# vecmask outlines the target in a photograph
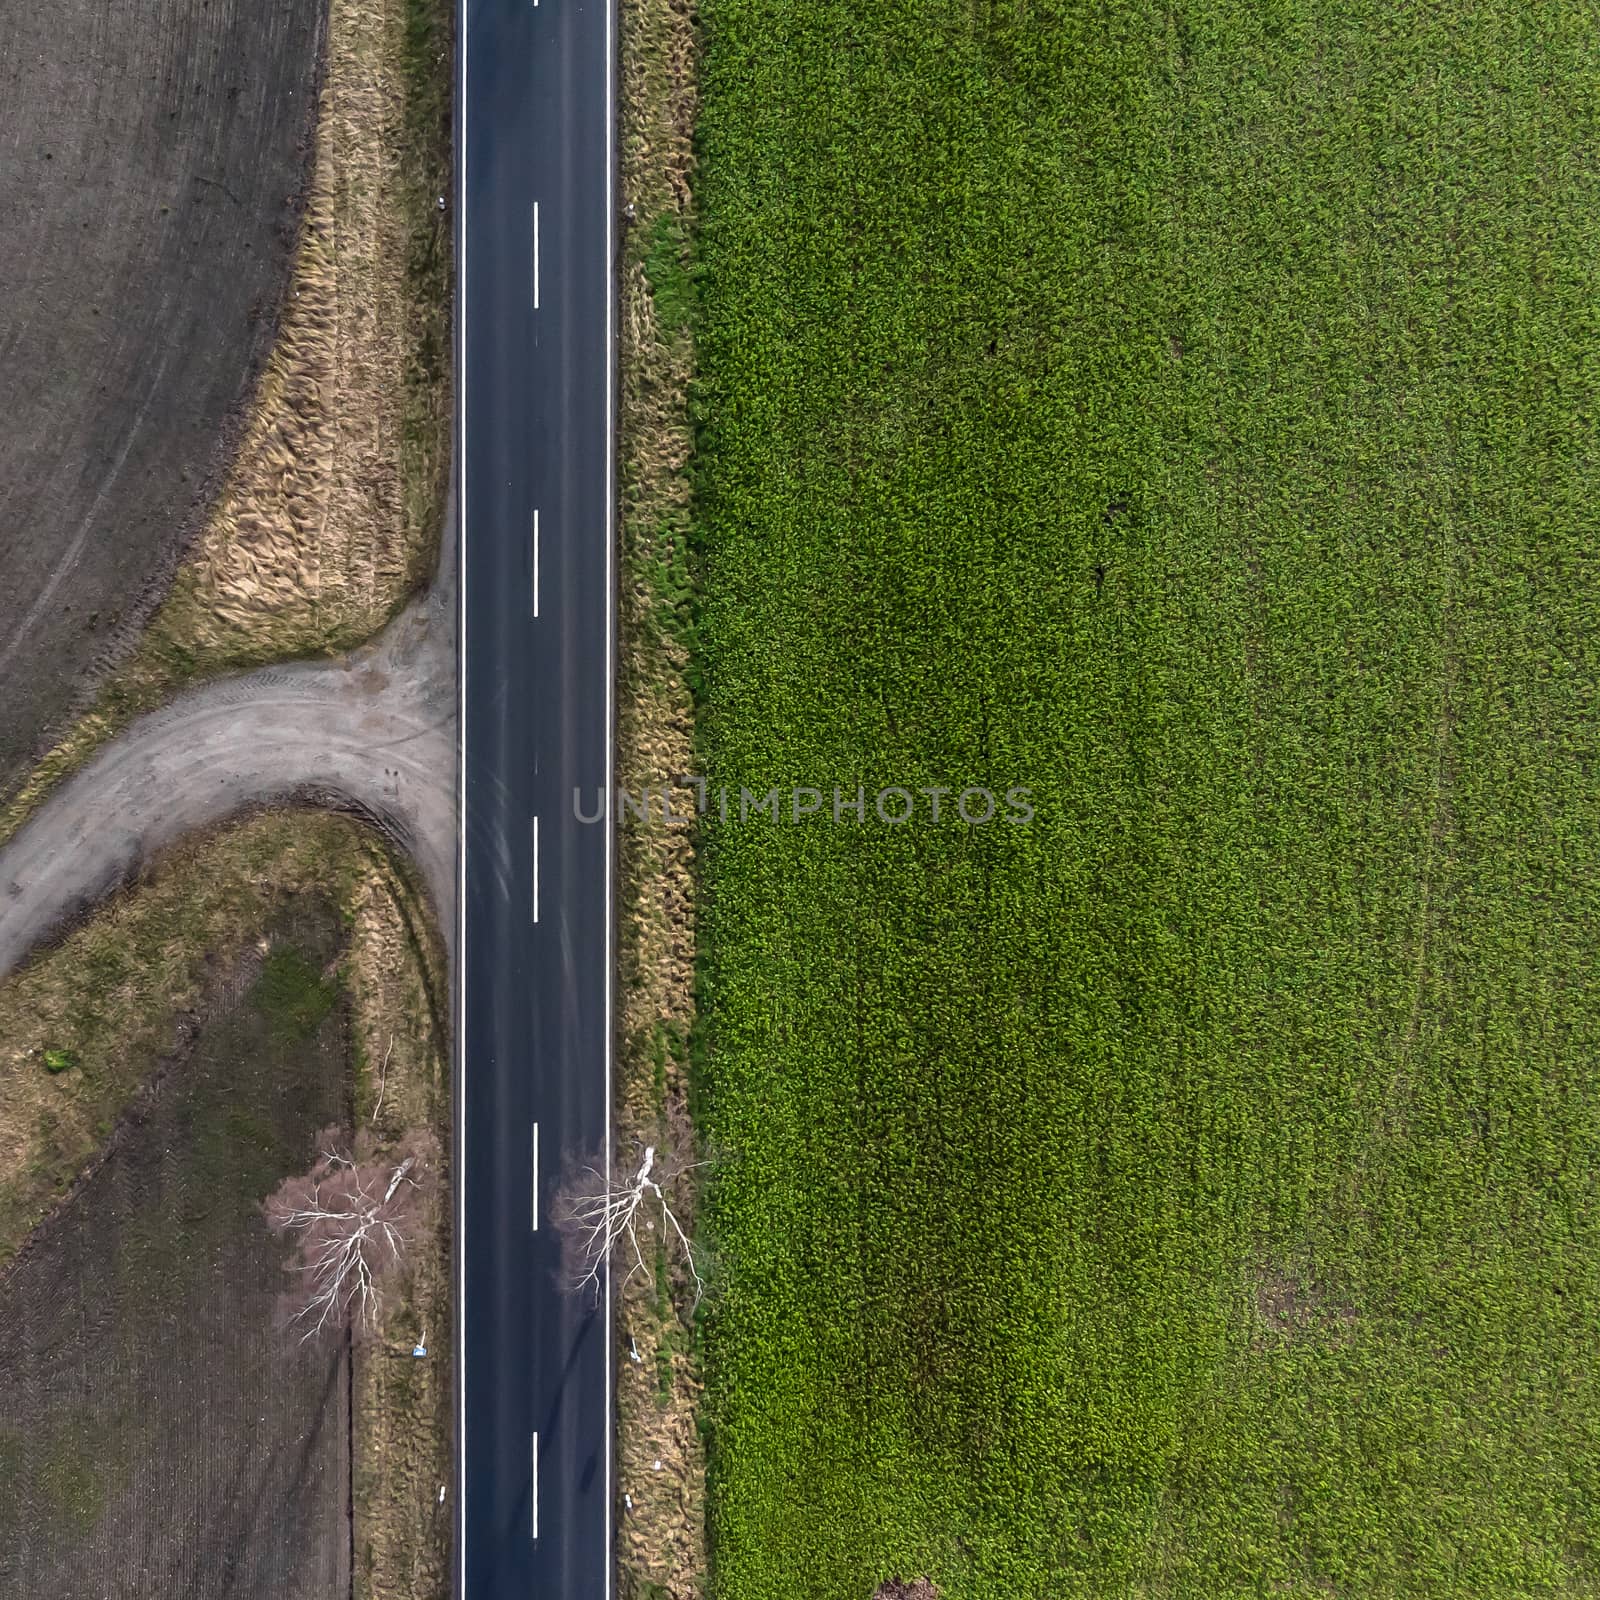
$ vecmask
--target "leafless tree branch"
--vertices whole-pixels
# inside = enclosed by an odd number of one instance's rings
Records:
[[[704,1164],[673,1165],[652,1145],[646,1146],[636,1171],[623,1166],[609,1176],[596,1165],[582,1165],[557,1198],[553,1218],[568,1242],[574,1260],[569,1271],[575,1288],[600,1292],[604,1267],[617,1254],[629,1263],[620,1288],[624,1288],[638,1275],[653,1277],[640,1240],[640,1231],[654,1232],[659,1214],[662,1239],[680,1255],[694,1284],[696,1305],[705,1293],[693,1246],[667,1197],[667,1191],[682,1174]]]
[[[376,1127],[386,1089],[386,1073],[394,1041],[392,1033],[386,1047],[384,1058],[380,1067],[380,1087],[370,1120],[372,1126]]]
[[[269,1228],[294,1239],[296,1249],[291,1268],[299,1277],[290,1323],[302,1326],[302,1340],[310,1340],[330,1328],[348,1326],[367,1335],[376,1330],[382,1313],[382,1282],[402,1263],[411,1238],[406,1229],[415,1216],[426,1166],[417,1151],[358,1160],[328,1141],[310,1173],[286,1179],[263,1206]]]

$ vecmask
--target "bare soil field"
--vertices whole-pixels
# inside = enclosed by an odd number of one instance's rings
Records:
[[[348,1591],[351,1547],[349,1514],[350,1386],[344,1339],[305,1344],[282,1326],[283,1246],[268,1233],[258,1205],[283,1176],[310,1166],[319,1129],[347,1118],[347,1005],[335,969],[346,937],[338,904],[316,893],[299,898],[227,972],[219,972],[170,1053],[118,1123],[103,1157],[35,1235],[0,1285],[0,1591],[48,1600],[113,1593],[122,1597],[232,1596],[242,1600],[322,1600]]]
[[[0,336],[0,655],[6,702],[0,721],[0,794],[10,791],[152,612],[187,536],[196,530],[224,473],[253,378],[268,351],[294,248],[316,110],[324,0],[67,0],[55,6],[13,8],[0,37]]]
[[[694,357],[688,248],[693,227],[692,136],[697,98],[694,13],[685,0],[625,0],[620,13],[620,106],[624,197],[635,219],[623,238],[619,351],[623,562],[618,709],[619,777],[635,787],[696,770],[689,670],[693,599],[689,549],[691,433],[688,400]],[[676,1269],[652,1284],[637,1276],[620,1290],[617,1320],[622,1341],[617,1380],[620,1592],[632,1600],[692,1600],[706,1591],[706,1453],[696,1414],[701,1395],[698,1320],[688,1273]],[[614,1130],[621,1148],[652,1144],[686,1162],[694,1152],[689,1096],[697,909],[694,837],[687,825],[653,821],[620,832],[619,959],[622,976]],[[673,1208],[690,1228],[697,1205],[689,1172],[673,1186]],[[692,810],[692,791],[685,789],[680,809]]]

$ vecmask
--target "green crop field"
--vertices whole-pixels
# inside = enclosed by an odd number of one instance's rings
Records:
[[[706,827],[705,1030],[697,1115],[717,1158],[705,1220],[717,1281],[706,1330],[714,1583],[721,1600],[866,1600],[883,1578],[931,1575],[947,1598],[1600,1594],[1600,482],[1600,15],[1591,4],[1276,0],[1167,7],[1038,0],[705,0],[697,280],[701,729],[713,784],[868,788],[867,811]],[[869,796],[881,786],[1031,786],[1032,823],[940,821],[879,822]]]

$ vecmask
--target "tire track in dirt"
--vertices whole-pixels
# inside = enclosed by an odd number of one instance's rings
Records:
[[[49,798],[0,852],[0,979],[137,872],[147,858],[192,829],[212,825],[254,804],[301,801],[360,810],[417,862],[448,945],[454,926],[456,831],[456,683],[454,533],[448,517],[438,581],[372,642],[336,660],[278,665],[207,684],[131,725]]]

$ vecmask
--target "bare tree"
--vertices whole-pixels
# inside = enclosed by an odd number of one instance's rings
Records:
[[[382,1284],[402,1265],[426,1181],[432,1176],[425,1150],[414,1145],[378,1156],[359,1142],[352,1154],[338,1148],[330,1131],[324,1134],[322,1153],[309,1173],[287,1178],[263,1205],[267,1223],[274,1232],[294,1238],[295,1253],[289,1269],[300,1276],[290,1297],[290,1323],[302,1326],[302,1340],[310,1340],[329,1327],[348,1327],[369,1335],[377,1328],[382,1309]]]
[[[570,1252],[569,1273],[573,1288],[600,1290],[602,1269],[615,1251],[630,1263],[621,1288],[639,1274],[652,1281],[654,1272],[646,1259],[639,1233],[654,1234],[659,1220],[661,1243],[680,1255],[694,1284],[696,1305],[704,1293],[704,1285],[689,1238],[667,1198],[667,1191],[684,1173],[704,1163],[677,1164],[651,1144],[646,1146],[636,1170],[628,1159],[617,1160],[609,1177],[598,1165],[582,1165],[557,1195],[552,1216]]]

